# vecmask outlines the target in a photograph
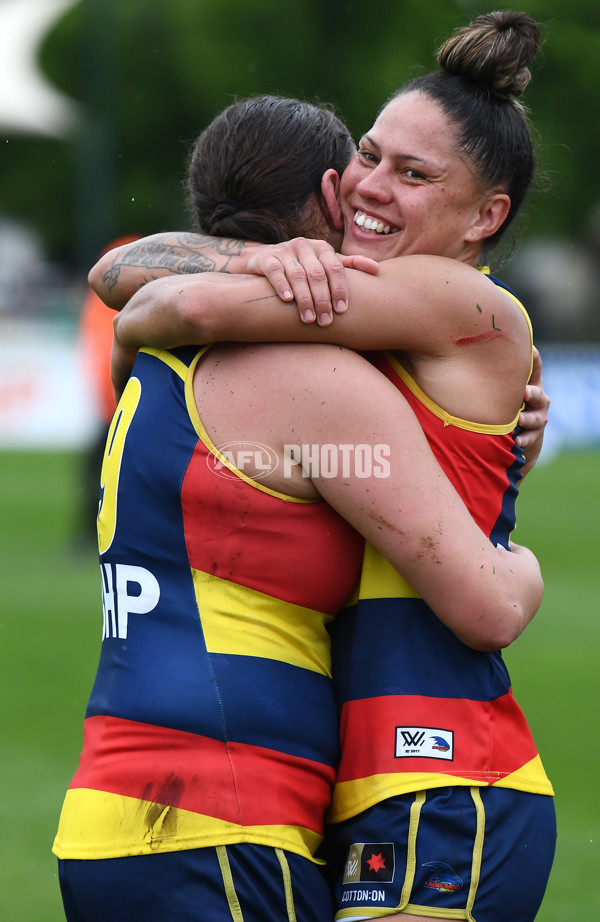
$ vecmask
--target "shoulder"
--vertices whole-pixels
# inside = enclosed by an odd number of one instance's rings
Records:
[[[505,287],[493,283],[488,273],[460,260],[431,255],[415,254],[386,260],[380,264],[380,276],[418,286],[424,292],[431,289],[445,300],[451,299],[461,303],[471,295],[480,296],[486,300],[501,303],[509,300]]]
[[[213,360],[226,365],[230,370],[243,368],[256,370],[260,369],[267,373],[278,372],[283,365],[290,374],[315,366],[321,368],[338,368],[368,366],[368,362],[354,350],[341,345],[325,343],[225,343],[212,346],[209,353]]]
[[[258,408],[263,419],[299,418],[300,413],[315,417],[315,408],[347,407],[350,403],[381,395],[381,388],[393,388],[384,376],[366,359],[353,350],[338,345],[285,343],[267,344],[233,344],[214,345],[197,367],[194,384],[197,399],[206,405],[208,399],[226,403],[234,408],[238,419]]]

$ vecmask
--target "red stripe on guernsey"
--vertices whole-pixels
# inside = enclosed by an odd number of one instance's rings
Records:
[[[406,399],[417,418],[433,452],[445,473],[467,506],[471,515],[485,534],[490,535],[501,513],[504,495],[509,485],[508,471],[514,463],[512,434],[501,435],[471,430],[455,425],[448,425],[419,400],[388,361],[385,353],[368,353],[367,357],[397,388]]]
[[[255,487],[234,474],[218,476],[209,462],[212,458],[204,444],[199,440],[185,475],[181,493],[186,543],[190,564],[193,568],[301,606],[334,615],[340,610],[353,590],[362,562],[363,540],[342,517],[323,502],[293,502]],[[315,567],[315,560],[324,564]]]
[[[330,803],[334,772],[325,765],[254,746],[237,743],[226,744],[194,734],[106,716],[86,718],[84,726],[85,740],[81,762],[69,788],[88,788],[182,809],[244,826],[297,825],[321,833],[319,820]],[[264,778],[269,778],[269,786],[265,789]],[[244,803],[244,812],[240,812],[240,803]],[[237,772],[236,765],[244,766]]]
[[[341,723],[342,757],[337,776],[338,783],[378,774],[432,772],[434,762],[437,766],[436,771],[491,784],[515,772],[538,754],[523,714],[510,693],[490,702],[461,699],[441,699],[418,696],[400,695],[350,701],[344,704]],[[454,759],[450,760],[413,757],[395,758],[396,727],[415,727],[445,729],[454,733]]]

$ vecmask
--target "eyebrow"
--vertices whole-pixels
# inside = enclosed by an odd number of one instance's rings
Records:
[[[404,153],[399,153],[394,155],[393,159],[397,161],[403,161],[407,160],[425,164],[434,164],[431,160],[426,158],[420,157],[414,154]],[[379,152],[381,152],[381,147],[369,134],[365,134],[361,137]]]

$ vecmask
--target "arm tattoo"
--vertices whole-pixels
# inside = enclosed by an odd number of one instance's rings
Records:
[[[149,241],[130,244],[123,253],[116,252],[113,260],[103,279],[109,290],[114,289],[119,283],[121,271],[133,268],[145,270],[148,274],[143,276],[140,281],[140,288],[152,280],[159,277],[152,270],[161,270],[160,274],[191,274],[203,272],[228,272],[231,259],[240,255],[249,243],[235,239],[227,238],[222,239],[200,234],[181,233],[166,235],[163,241]]]

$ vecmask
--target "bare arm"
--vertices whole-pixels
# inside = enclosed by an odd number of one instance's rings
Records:
[[[136,294],[119,316],[114,327],[121,345],[134,346],[141,344],[171,347],[196,342],[229,341],[283,341],[339,343],[361,351],[396,347],[410,353],[426,372],[427,386],[417,378],[429,396],[455,415],[483,422],[505,423],[515,419],[530,371],[530,339],[525,320],[510,298],[478,271],[458,261],[438,257],[412,256],[382,262],[377,276],[346,269],[350,309],[326,327],[300,322],[294,305],[283,304],[264,277],[212,274],[157,280]],[[503,372],[510,366],[510,377]]]
[[[213,273],[197,276],[161,279],[139,291],[123,310],[115,325],[120,342],[131,347],[142,344],[170,346],[217,341],[281,342],[290,341],[340,343],[356,350],[394,348],[437,354],[455,345],[458,337],[472,335],[499,339],[506,338],[515,325],[525,328],[506,295],[476,270],[455,260],[429,256],[409,256],[381,263],[379,274],[373,275],[350,269],[346,270],[351,310],[338,316],[334,324],[323,327],[301,323],[295,305],[283,303],[265,277],[244,275],[222,276]]]
[[[132,295],[150,281],[166,276],[212,272],[229,272],[247,270],[244,254],[256,244],[233,239],[222,239],[189,232],[173,232],[153,235],[113,249],[102,256],[91,270],[88,277],[89,284],[108,306],[118,310],[124,306]]]
[[[282,274],[279,254],[281,245],[271,246],[230,238],[218,238],[190,232],[156,234],[113,249],[102,257],[89,272],[88,283],[108,307],[120,310],[136,292],[151,281],[168,276],[209,272],[244,273],[271,276],[277,281],[282,300],[289,301],[296,297],[307,321],[314,318],[314,309],[329,323],[333,312],[346,310],[348,296],[344,266],[375,274],[378,270],[378,264],[365,256],[341,256],[325,241],[297,239],[296,243],[300,258],[308,264],[308,270],[299,259],[287,258],[287,275]]]
[[[215,386],[209,395],[198,381],[205,423],[214,422],[213,438],[247,437],[274,444],[282,454],[285,445],[369,446],[375,459],[377,446],[389,465],[367,477],[351,461],[344,466],[342,449],[333,475],[309,468],[305,472],[323,498],[373,544],[425,599],[439,618],[467,644],[481,650],[496,649],[510,644],[532,619],[540,604],[544,587],[537,562],[528,550],[513,553],[494,547],[482,533],[435,460],[415,416],[395,387],[363,358],[347,350],[326,346],[261,346],[222,350],[210,371],[213,386],[222,373],[227,396],[225,406]],[[268,485],[291,493],[283,465],[274,476],[283,478]],[[260,415],[248,411],[260,405]]]
[[[519,392],[505,392],[505,405],[509,408],[521,404],[529,360],[529,340],[523,318],[506,295],[474,268],[442,257],[411,256],[382,263],[378,276],[347,270],[350,311],[337,317],[333,325],[300,324],[296,310],[276,297],[266,278],[205,275],[182,278],[172,276],[137,292],[123,312],[116,329],[120,345],[134,347],[142,343],[165,347],[197,342],[222,341],[268,341],[337,342],[359,350],[393,348],[439,357],[465,352],[465,343],[487,342],[484,350],[478,349],[476,355],[484,358],[480,373],[486,378],[494,348],[505,363],[507,347],[511,349],[510,361],[513,372],[509,383]],[[520,442],[527,450],[526,473],[540,454],[549,403],[535,366],[526,397],[528,404],[519,421],[524,430]],[[512,415],[509,409],[500,415],[507,418]],[[520,356],[519,366],[515,360],[515,348]],[[263,265],[265,247],[251,252],[262,252]]]

